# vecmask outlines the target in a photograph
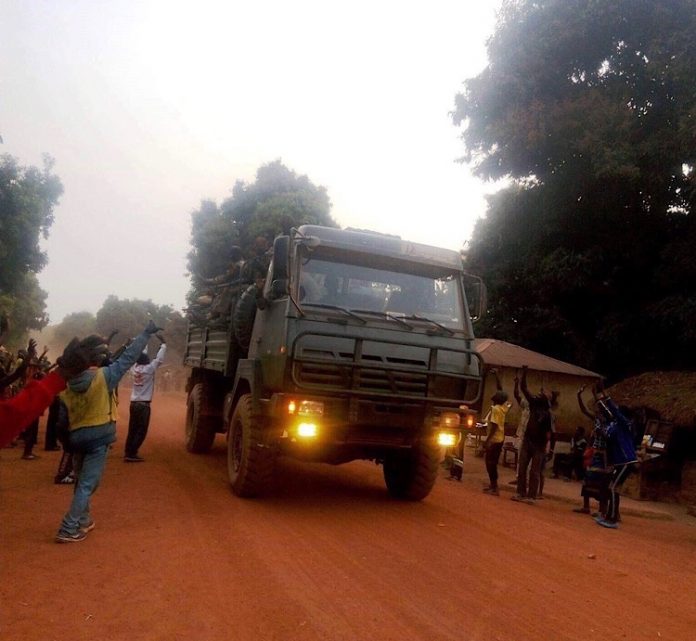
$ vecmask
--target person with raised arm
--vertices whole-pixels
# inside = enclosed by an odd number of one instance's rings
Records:
[[[550,445],[552,428],[550,410],[550,397],[543,391],[536,395],[531,394],[527,385],[527,378],[528,366],[524,365],[522,369],[520,388],[529,405],[530,413],[519,456],[517,491],[512,500],[531,504],[535,503],[540,484],[540,476],[544,459]],[[529,468],[529,483],[527,478]]]
[[[51,403],[56,395],[66,388],[67,382],[84,371],[92,360],[96,359],[103,351],[97,346],[85,345],[75,337],[66,347],[62,355],[57,361],[58,367],[40,380],[32,380],[14,397],[0,401],[0,448],[6,446],[26,428],[34,420],[40,416]],[[0,317],[0,346],[4,342],[4,338],[9,332],[9,323],[5,315]]]
[[[95,525],[90,512],[90,498],[98,487],[102,477],[109,447],[116,439],[117,398],[115,393],[119,382],[141,354],[151,336],[160,330],[151,319],[143,332],[109,365],[102,366],[106,355],[106,346],[103,338],[95,335],[82,341],[89,346],[100,344],[104,349],[104,355],[90,363],[90,368],[71,380],[66,391],[61,394],[61,399],[66,406],[69,431],[69,442],[73,455],[77,480],[73,497],[69,508],[63,518],[55,539],[59,543],[83,541]]]

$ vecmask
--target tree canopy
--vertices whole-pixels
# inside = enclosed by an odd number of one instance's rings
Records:
[[[60,345],[67,345],[73,337],[83,338],[92,334],[96,333],[96,320],[95,315],[87,311],[82,311],[69,314],[63,318],[63,320],[53,328],[52,339]]]
[[[132,299],[120,299],[116,296],[110,295],[96,314],[96,329],[99,334],[106,336],[114,330],[119,332],[112,345],[119,344],[140,334],[151,317],[163,329],[165,337],[171,350],[182,356],[185,345],[186,321],[181,314],[168,305],[158,305],[150,300]]]
[[[466,81],[455,102],[454,122],[463,128],[464,158],[483,179],[506,179],[509,185],[489,199],[488,215],[478,223],[466,254],[469,267],[480,272],[488,282],[490,307],[482,332],[594,368],[613,377],[653,368],[682,368],[694,365],[688,356],[696,345],[696,226],[694,221],[696,134],[696,39],[696,3],[684,0],[510,0],[503,3],[496,29],[488,43],[489,64],[480,75]]]
[[[187,322],[183,315],[168,305],[158,305],[150,300],[132,299],[121,299],[111,294],[104,302],[96,315],[86,311],[75,312],[67,315],[59,324],[51,327],[52,331],[48,340],[56,350],[60,350],[75,336],[82,338],[95,333],[107,337],[113,330],[119,330],[110,346],[113,351],[127,340],[140,334],[151,317],[162,329],[170,351],[174,356],[170,361],[180,363],[185,349]]]
[[[47,256],[40,246],[40,237],[46,238],[53,221],[53,211],[63,190],[60,180],[53,172],[53,161],[45,155],[43,168],[21,166],[16,158],[3,154],[0,158],[0,310],[10,317],[13,330],[10,341],[17,339],[29,329],[40,329],[49,321],[45,313],[46,293],[39,287],[36,275],[46,264]]]
[[[198,210],[192,213],[191,251],[188,256],[188,265],[194,287],[200,279],[212,277],[224,273],[232,261],[233,256],[232,249],[235,245],[241,248],[244,257],[252,257],[255,238],[260,236],[271,242],[276,235],[289,232],[290,228],[305,224],[336,225],[330,215],[331,204],[325,188],[313,184],[307,176],[297,174],[277,160],[258,168],[254,182],[237,181],[232,190],[232,195],[219,206],[214,201],[204,200]]]

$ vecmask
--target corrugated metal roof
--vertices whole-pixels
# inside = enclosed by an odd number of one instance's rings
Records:
[[[527,349],[504,341],[486,338],[479,338],[474,341],[475,348],[481,355],[484,362],[488,365],[515,368],[520,368],[525,364],[532,370],[561,373],[578,376],[602,378],[600,374],[591,371]]]

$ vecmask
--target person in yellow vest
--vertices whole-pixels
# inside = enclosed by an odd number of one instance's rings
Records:
[[[90,514],[90,500],[101,480],[109,447],[116,439],[116,428],[117,408],[116,389],[121,379],[134,363],[146,346],[149,340],[160,328],[151,320],[145,329],[115,361],[102,367],[103,360],[91,363],[92,367],[69,381],[68,388],[60,396],[67,409],[70,433],[69,440],[73,454],[77,480],[70,508],[63,518],[55,540],[59,543],[82,541],[96,525]],[[92,336],[82,342],[105,342],[100,336]]]
[[[505,438],[505,417],[511,406],[508,402],[508,395],[502,388],[497,370],[493,368],[488,371],[495,376],[497,390],[491,398],[492,404],[487,417],[487,434],[484,443],[486,468],[489,478],[490,484],[483,489],[484,493],[499,496],[498,483],[498,465]]]

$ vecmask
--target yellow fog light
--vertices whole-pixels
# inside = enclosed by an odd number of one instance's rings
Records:
[[[458,413],[454,412],[443,412],[440,416],[440,426],[444,428],[448,428],[453,429],[459,428],[460,424],[460,417]]]
[[[437,436],[437,441],[439,446],[446,447],[452,447],[456,445],[457,436],[453,433],[447,432],[439,432]]]
[[[312,438],[316,437],[318,430],[318,426],[314,423],[310,423],[304,422],[298,424],[297,429],[297,436],[305,438]]]
[[[475,419],[474,415],[470,414],[466,416],[466,424],[468,428],[473,428],[475,424]]]

